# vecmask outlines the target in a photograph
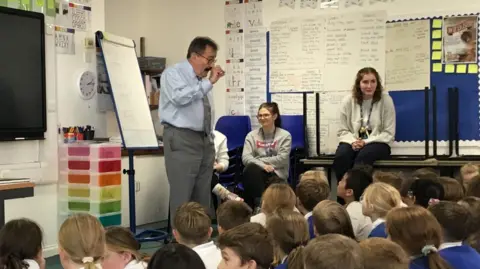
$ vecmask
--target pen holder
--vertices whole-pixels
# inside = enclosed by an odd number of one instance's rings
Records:
[[[93,140],[94,138],[95,131],[93,130],[89,130],[91,131],[85,131],[84,134],[85,132],[84,139],[87,140]]]

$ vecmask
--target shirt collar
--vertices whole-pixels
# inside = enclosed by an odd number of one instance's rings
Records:
[[[463,243],[460,241],[456,241],[458,242],[453,242],[443,243],[440,245],[439,250],[445,249],[448,248],[462,246]]]
[[[197,75],[196,75],[192,65],[191,64],[188,60],[189,59],[185,60],[182,64],[182,65],[188,73],[188,74],[192,79],[196,79],[197,81],[198,77]]]
[[[27,268],[32,269],[40,269],[40,266],[39,265],[35,260],[31,259],[25,259],[24,261],[30,266]]]
[[[313,212],[309,212],[307,213],[306,213],[304,217],[306,218],[304,219],[306,219],[310,218],[313,214]]]
[[[379,218],[373,222],[372,225],[372,229],[374,229],[381,224],[385,222],[385,219],[381,218]]]
[[[198,250],[211,248],[211,247],[215,246],[213,241],[209,241],[211,242],[208,242],[204,244],[199,245],[193,248],[193,250]]]

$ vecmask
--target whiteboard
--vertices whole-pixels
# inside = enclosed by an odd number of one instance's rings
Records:
[[[112,90],[112,96],[123,144],[126,149],[158,148],[158,142],[154,127],[138,62],[133,40],[101,32],[97,32],[97,36],[103,53],[104,60],[109,82]]]

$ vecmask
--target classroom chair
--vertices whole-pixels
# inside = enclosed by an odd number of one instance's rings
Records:
[[[286,130],[291,134],[292,138],[292,147],[290,157],[290,162],[289,181],[292,187],[295,188],[298,180],[298,177],[302,171],[298,170],[300,160],[307,157],[308,149],[308,144],[306,132],[306,128],[304,124],[304,115],[281,115],[282,124],[282,128]]]

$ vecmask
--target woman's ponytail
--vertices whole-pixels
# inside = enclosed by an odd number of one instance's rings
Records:
[[[447,261],[446,261],[439,255],[438,250],[434,245],[426,245],[426,246],[422,248],[422,254],[427,257],[429,266],[430,269],[453,269],[448,263]]]
[[[301,245],[297,247],[290,252],[287,258],[287,268],[290,269],[302,269],[304,268],[303,261],[304,245]]]

